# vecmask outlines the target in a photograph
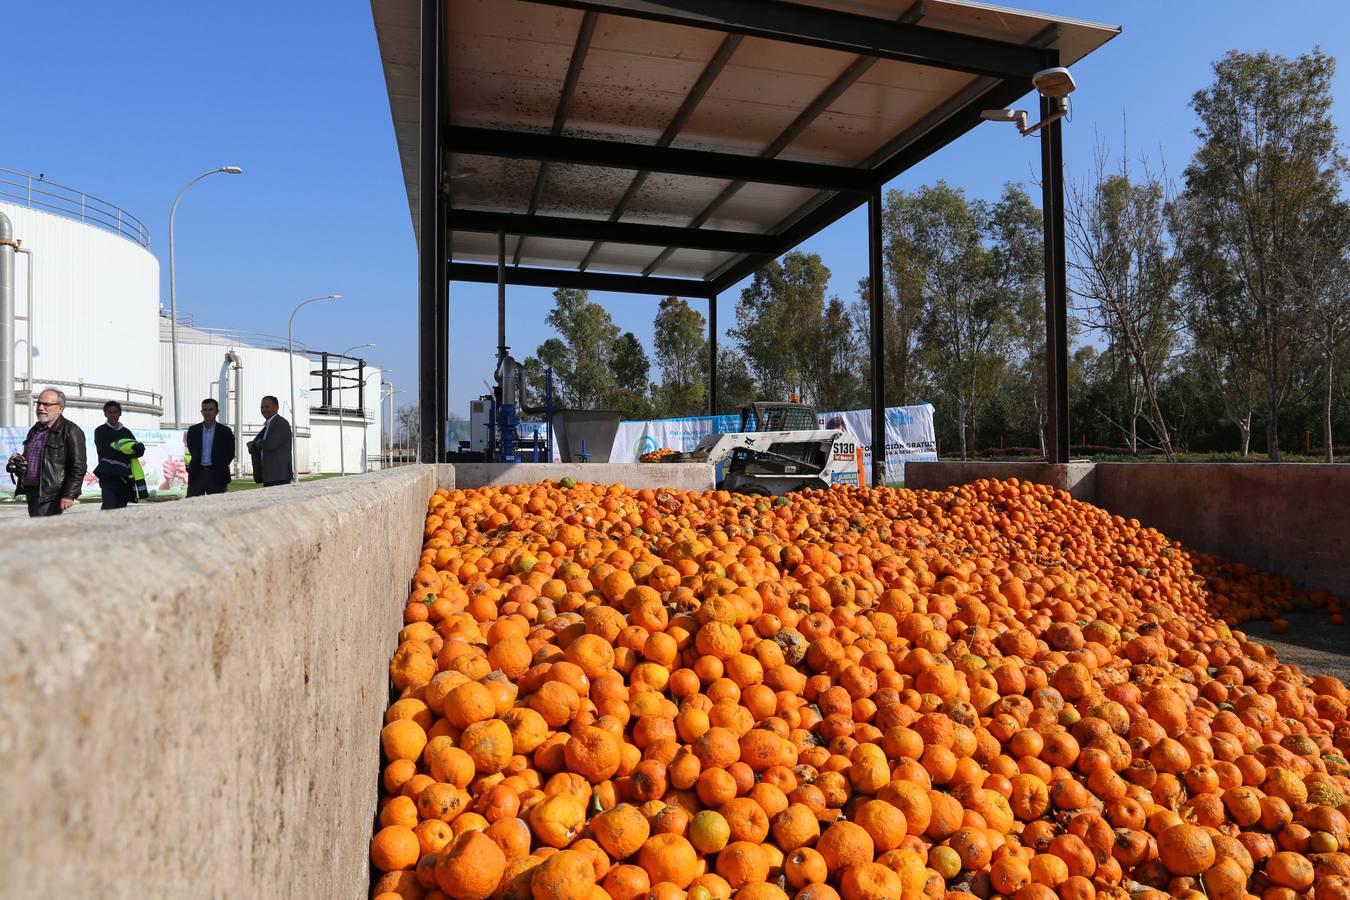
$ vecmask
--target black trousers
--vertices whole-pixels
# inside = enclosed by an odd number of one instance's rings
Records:
[[[119,478],[99,479],[102,496],[101,510],[107,510],[124,508],[130,503],[133,487],[127,480]]]
[[[206,495],[226,493],[228,483],[227,479],[228,472],[225,466],[201,466],[195,475],[190,475],[186,496],[190,498]]]
[[[40,500],[37,494],[26,494],[30,517],[36,517],[57,516],[63,513],[59,497],[44,501]]]

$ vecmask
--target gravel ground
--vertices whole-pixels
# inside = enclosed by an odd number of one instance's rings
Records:
[[[1251,638],[1274,647],[1280,661],[1299,665],[1305,673],[1312,675],[1328,674],[1333,675],[1350,685],[1350,625],[1330,625],[1328,613],[1322,609],[1314,612],[1292,614],[1286,617],[1290,627],[1286,633],[1276,636],[1271,634],[1269,622],[1249,623],[1239,628]]]

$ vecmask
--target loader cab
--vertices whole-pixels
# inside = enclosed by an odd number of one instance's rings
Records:
[[[740,433],[795,431],[813,431],[819,428],[814,407],[808,404],[784,402],[754,402],[740,406]]]

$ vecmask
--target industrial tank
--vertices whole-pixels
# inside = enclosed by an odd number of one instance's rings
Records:
[[[159,263],[150,250],[149,232],[135,216],[90,194],[11,170],[0,169],[0,211],[8,217],[21,248],[15,263],[15,425],[32,424],[35,393],[49,386],[67,393],[66,416],[87,429],[103,422],[102,404],[114,398],[124,406],[123,422],[134,430],[159,428],[164,405],[159,387],[158,328]]]

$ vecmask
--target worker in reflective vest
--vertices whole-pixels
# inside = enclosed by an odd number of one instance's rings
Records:
[[[129,478],[132,488],[132,493],[129,499],[133,502],[148,498],[148,490],[140,457],[144,455],[145,449],[144,445],[133,438],[123,438],[112,442],[111,447],[128,458],[129,462]]]

